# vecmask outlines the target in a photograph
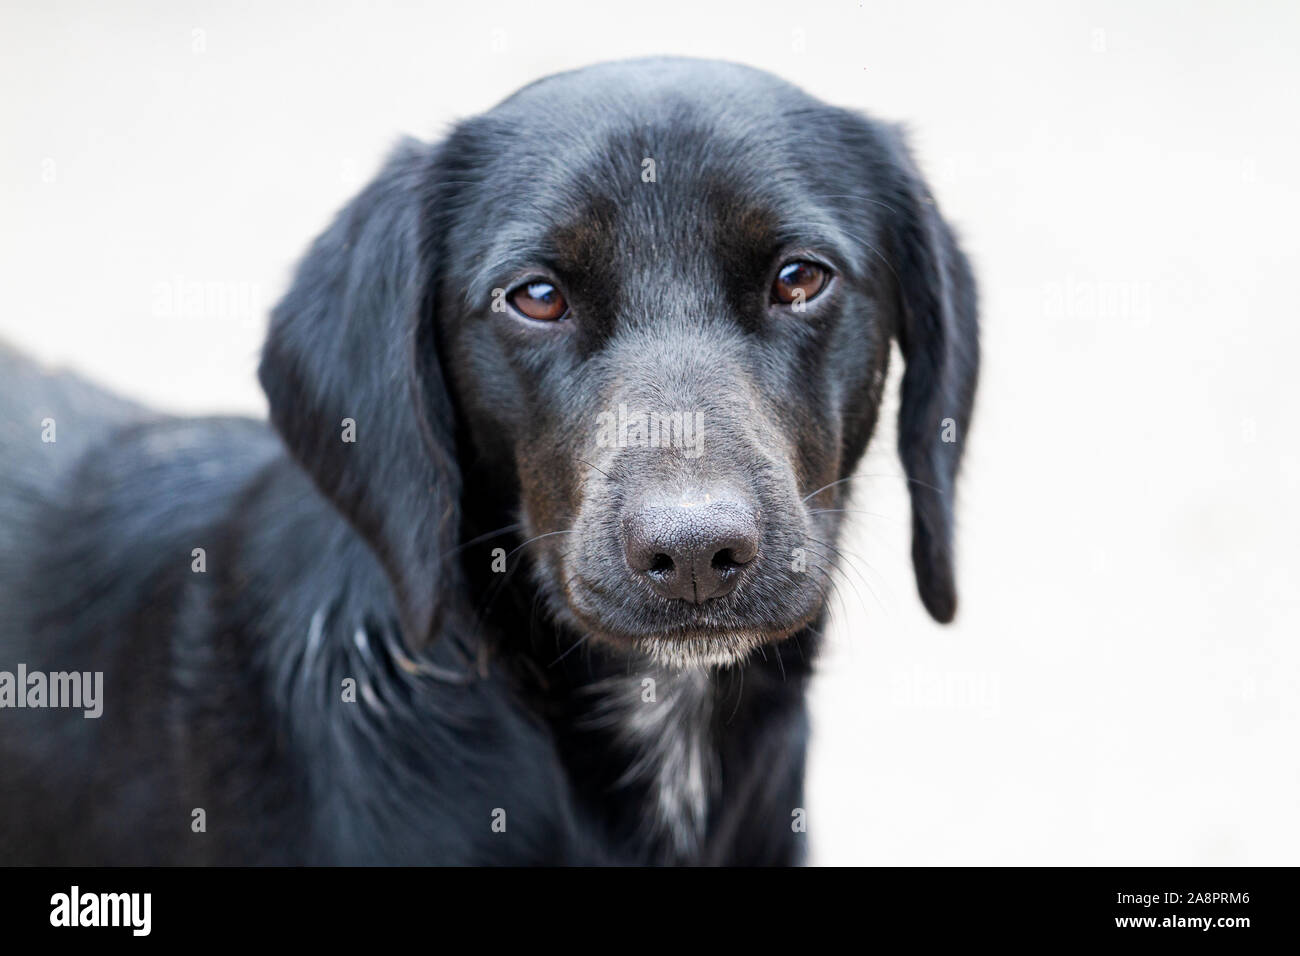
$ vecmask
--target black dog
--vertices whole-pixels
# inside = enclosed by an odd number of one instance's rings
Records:
[[[721,63],[657,60],[600,66],[539,81],[432,145],[408,140],[309,251],[273,317],[259,372],[273,421],[166,419],[4,356],[4,478],[0,486],[0,670],[12,675],[0,714],[0,861],[47,863],[791,863],[800,861],[806,689],[850,478],[875,426],[893,336],[905,357],[898,444],[912,493],[915,570],[923,603],[942,622],[955,614],[951,500],[977,379],[977,322],[972,275],[895,129],[821,103],[765,73]],[[102,671],[102,717],[44,706],[30,675]]]

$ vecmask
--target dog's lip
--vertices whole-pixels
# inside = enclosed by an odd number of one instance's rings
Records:
[[[814,623],[823,611],[825,602],[819,600],[803,614],[775,626],[766,626],[744,623],[728,626],[705,622],[684,621],[667,628],[647,629],[643,631],[632,631],[614,626],[603,620],[599,614],[581,605],[573,592],[573,586],[578,585],[592,593],[596,593],[584,579],[576,576],[565,589],[565,602],[569,611],[583,628],[612,640],[632,642],[654,639],[674,643],[728,642],[739,635],[762,635],[766,643],[776,643],[792,636]]]

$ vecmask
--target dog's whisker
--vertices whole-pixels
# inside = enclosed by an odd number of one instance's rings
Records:
[[[475,616],[475,638],[480,637],[486,620],[522,562],[509,563],[509,559],[525,547],[545,538],[557,535],[576,533],[572,528],[540,534],[528,539],[506,554],[507,569],[491,586]]]
[[[863,509],[841,508],[839,509],[818,509],[809,511],[808,515],[814,515],[832,513],[843,513],[860,514],[897,522],[904,520],[894,515],[889,515],[868,511]]]
[[[867,614],[868,610],[857,586],[851,579],[844,577],[837,581],[833,573],[839,569],[834,567],[832,562],[832,567],[820,569],[827,575],[830,585],[838,590],[838,585],[842,583],[848,585],[853,592],[858,601],[863,613]],[[826,560],[831,564],[831,555],[820,552],[813,548],[808,548],[813,554]],[[875,597],[874,592],[864,578],[863,582]],[[843,608],[846,614],[848,608]],[[876,600],[879,605],[879,600],[877,596]]]
[[[519,521],[511,524],[477,536],[461,543],[450,549],[444,557],[444,561],[463,553],[467,549],[478,544],[485,542],[501,535],[519,530],[524,526]]]
[[[943,490],[918,479],[904,475],[881,473],[866,473],[847,476],[825,485],[801,499],[802,503],[806,503],[811,498],[831,488],[847,483],[869,478],[889,478],[906,481],[911,484],[915,484],[933,491],[941,495],[946,493]]]
[[[849,550],[841,545],[815,538],[809,538],[814,543],[821,544],[832,549],[847,562],[856,569],[856,562],[860,562],[868,570],[877,577],[882,584],[886,579],[882,573],[871,565],[869,561],[857,552]]]
[[[528,539],[509,552],[506,556],[507,559],[528,545],[545,538],[558,535],[577,533],[575,529],[564,529],[540,534]]]
[[[735,696],[735,703],[731,712],[727,719],[726,724],[730,725],[739,711],[743,695],[744,687],[744,668],[739,668],[737,672],[738,687]]]
[[[832,595],[840,602],[840,612],[847,618],[849,614],[846,602],[832,569],[827,567],[812,565],[809,570],[817,572],[821,575],[820,579],[814,579],[813,585],[817,590],[822,604],[829,609],[830,599]],[[861,605],[861,597],[858,601]]]
[[[591,638],[591,633],[588,632],[575,641],[548,665],[548,668],[553,667],[559,664],[575,650],[583,646]]]
[[[874,572],[874,570],[861,556],[847,552],[833,544],[817,539],[809,539],[814,542],[830,549],[843,560],[848,567],[852,568],[862,582],[872,594],[877,604],[884,610],[884,606],[871,584],[857,566],[857,562],[861,562]]]
[[[586,465],[599,473],[608,479],[612,480],[608,473],[604,471],[590,462],[580,457],[576,457],[575,460],[582,464]]]

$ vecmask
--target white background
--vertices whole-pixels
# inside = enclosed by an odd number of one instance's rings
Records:
[[[1300,147],[1296,121],[1300,7],[1293,3],[1053,3],[981,4],[750,2],[357,4],[6,2],[0,19],[0,338],[170,410],[265,412],[253,372],[266,315],[297,257],[403,131],[427,138],[545,73],[621,56],[672,53],[734,59],[769,69],[830,101],[909,123],[921,162],[974,261],[983,290],[985,367],[960,502],[960,619],[946,629],[930,623],[916,599],[907,558],[907,504],[887,429],[862,470],[851,552],[813,705],[816,725],[807,796],[815,863],[1294,864],[1300,861],[1298,749],[1296,351]]]

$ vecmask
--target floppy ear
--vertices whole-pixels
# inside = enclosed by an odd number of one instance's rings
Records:
[[[433,272],[425,223],[429,223],[437,148],[410,139],[399,145],[378,175],[338,216],[301,261],[289,291],[274,310],[259,369],[259,378],[269,400],[271,420],[295,459],[374,550],[392,582],[404,635],[414,647],[431,637],[438,611],[442,556],[448,553],[458,535],[460,476],[455,462],[453,415],[435,352],[431,299]]]
[[[929,613],[941,623],[953,620],[957,602],[953,555],[954,487],[968,429],[978,375],[979,357],[976,287],[968,264],[898,134],[891,143],[897,177],[889,205],[899,302],[897,336],[906,362],[898,424],[898,449],[908,478],[913,516],[913,561],[920,596]]]

